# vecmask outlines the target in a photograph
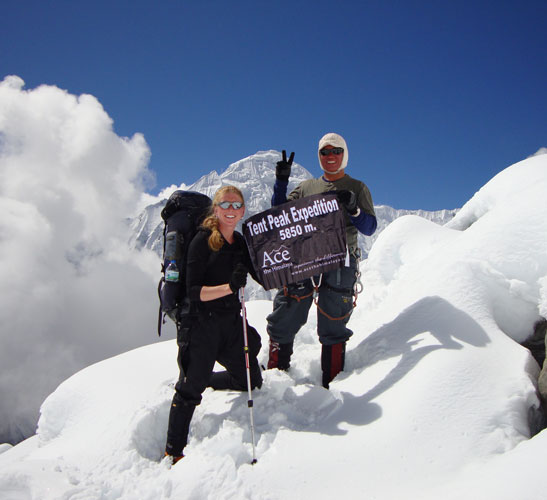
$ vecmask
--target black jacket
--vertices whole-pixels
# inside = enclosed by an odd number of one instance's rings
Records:
[[[216,252],[210,249],[208,245],[208,238],[211,230],[200,228],[190,244],[188,252],[187,267],[187,289],[190,300],[198,305],[198,310],[212,310],[219,311],[238,310],[242,307],[236,293],[210,301],[203,302],[199,299],[202,286],[214,286],[229,283],[231,275],[236,266],[240,262],[244,264],[255,280],[257,279],[251,262],[246,243],[242,234],[236,231],[234,233],[234,241],[231,245],[225,241],[220,250]]]

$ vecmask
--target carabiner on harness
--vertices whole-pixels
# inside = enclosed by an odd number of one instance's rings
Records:
[[[317,304],[317,300],[319,288],[321,286],[322,278],[323,274],[320,274],[319,277],[319,281],[317,285],[316,284],[313,276],[312,275],[311,280],[313,288],[313,299],[316,304]]]

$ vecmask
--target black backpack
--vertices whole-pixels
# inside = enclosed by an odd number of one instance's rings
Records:
[[[160,303],[158,322],[158,335],[161,336],[161,326],[165,321],[166,314],[176,323],[178,336],[182,325],[191,313],[186,291],[186,267],[188,247],[198,228],[208,213],[212,205],[212,200],[207,196],[198,192],[177,190],[171,195],[162,211],[161,216],[165,223],[163,234],[163,259],[161,271],[162,275],[158,285],[158,292]],[[174,263],[178,272],[178,280],[171,281],[165,277],[170,263]]]

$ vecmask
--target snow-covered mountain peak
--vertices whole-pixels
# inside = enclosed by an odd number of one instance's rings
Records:
[[[281,159],[282,153],[275,150],[261,151],[230,164],[224,171],[219,174],[215,171],[210,172],[191,185],[181,184],[180,189],[197,191],[213,197],[215,192],[223,185],[229,184],[238,187],[243,193],[246,203],[245,219],[270,208],[275,180],[275,172],[276,162]],[[145,208],[142,213],[131,222],[134,236],[130,239],[130,247],[139,249],[145,247],[153,250],[160,255],[162,250],[161,240],[163,225],[160,215],[162,207],[173,190],[163,190],[164,198]],[[402,210],[383,205],[375,206],[378,222],[378,231],[371,237],[360,236],[359,243],[364,256],[368,255],[373,243],[382,230],[394,220],[403,215],[417,215],[442,225],[453,218],[457,210],[445,210],[430,212],[422,210]],[[289,186],[289,191],[305,180],[314,177],[303,165],[294,162],[291,171]]]

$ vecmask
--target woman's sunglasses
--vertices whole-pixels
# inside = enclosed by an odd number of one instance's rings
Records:
[[[225,201],[218,204],[219,207],[226,210],[226,209],[230,208],[230,206],[234,209],[240,209],[244,204],[241,202],[233,202]]]
[[[326,149],[322,149],[320,150],[320,154],[323,156],[327,156],[331,154],[338,155],[342,154],[344,150],[343,148],[337,147],[338,148]]]

